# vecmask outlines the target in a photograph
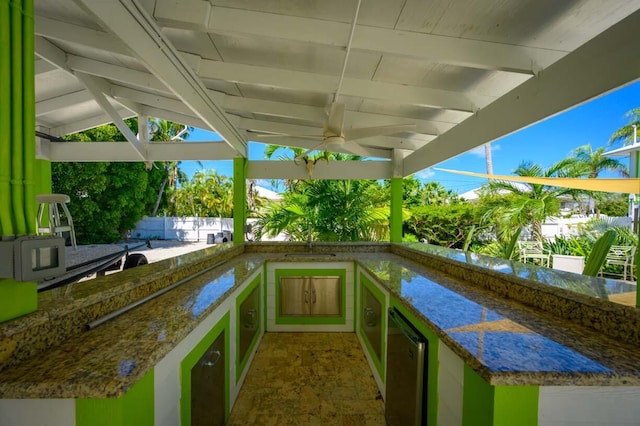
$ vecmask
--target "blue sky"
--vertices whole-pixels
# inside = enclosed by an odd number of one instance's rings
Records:
[[[612,133],[629,122],[625,114],[632,109],[640,107],[640,82],[636,82],[519,131],[492,142],[492,152],[494,173],[509,175],[522,161],[529,161],[546,167],[568,156],[573,149],[590,143],[594,150],[607,144]],[[482,185],[485,180],[427,169],[418,173],[417,177],[423,181],[436,181],[460,194]],[[483,146],[440,164],[436,167],[485,173],[486,169]],[[232,176],[232,161],[206,161],[202,163],[204,169],[212,168],[225,175]],[[189,140],[220,140],[216,134],[197,129],[190,135]],[[249,159],[263,159],[263,144],[249,143]],[[195,161],[184,161],[180,166],[191,177],[200,167]]]

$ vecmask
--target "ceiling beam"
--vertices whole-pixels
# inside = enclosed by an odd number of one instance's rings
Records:
[[[60,109],[71,107],[75,105],[94,100],[93,96],[86,89],[77,91],[58,96],[44,100],[38,101],[36,103],[36,117],[42,116]]]
[[[477,94],[471,94],[414,86],[351,78],[344,78],[341,90],[341,95],[383,100],[399,103],[472,112],[477,110],[494,101],[495,97]],[[207,60],[202,60],[199,73],[202,78],[218,79],[238,83],[244,83],[323,93],[332,93],[336,91],[337,81],[337,76],[288,70],[284,69]]]
[[[119,82],[137,86],[141,88],[150,89],[164,93],[172,93],[157,77],[150,73],[136,70],[86,58],[73,55],[68,55],[67,60],[67,66],[72,70]]]
[[[58,68],[49,62],[41,58],[36,58],[35,61],[35,77],[57,70]]]
[[[404,161],[404,174],[408,175],[434,165],[498,138],[511,133],[629,83],[638,80],[640,73],[640,38],[637,33],[640,26],[640,11],[637,11],[615,25],[606,30],[542,72],[537,77],[528,80],[476,114],[407,157]]]
[[[527,74],[531,75],[561,58],[567,52],[475,40],[360,25],[356,25],[351,49],[407,57],[433,62],[491,70],[499,70]],[[238,34],[289,40],[304,43],[310,43],[343,48],[348,40],[351,23],[339,22],[215,6],[202,9],[199,14],[195,14],[189,8],[181,7],[170,0],[157,0],[154,15],[159,22],[166,26],[189,29],[202,27],[203,15],[208,13],[209,19],[205,31],[220,34]]]
[[[71,69],[67,66],[66,59],[66,53],[48,40],[39,36],[35,36],[35,51],[36,55],[50,63],[56,67],[72,75],[73,75]]]
[[[125,138],[134,148],[142,161],[147,161],[145,148],[137,137],[126,124],[103,93],[109,93],[110,87],[109,83],[105,80],[100,79],[96,77],[80,73],[75,73],[76,77],[85,85],[98,104],[111,118],[113,123],[120,131]]]
[[[35,34],[49,39],[75,43],[91,47],[100,50],[132,56],[132,52],[121,42],[106,32],[96,30],[66,22],[55,20],[46,17],[35,15]]]
[[[229,121],[224,112],[209,95],[208,90],[192,69],[179,54],[146,10],[133,0],[120,0],[116,2],[105,2],[101,0],[74,0],[93,13],[102,26],[118,37],[145,65],[149,71],[157,77],[201,119],[206,123],[208,128],[217,131],[232,148],[242,156],[247,156],[247,145],[241,134]]]
[[[316,148],[321,142],[322,140],[306,139],[291,137],[262,137],[247,131],[247,138],[252,141],[257,142],[274,145],[279,145],[287,147],[299,148],[307,150]],[[375,148],[367,146],[365,148],[371,157],[386,159],[391,158],[391,150],[387,149]],[[353,154],[346,150],[333,147],[331,151],[347,154]]]
[[[130,144],[122,142],[55,142],[49,144],[50,150],[50,160],[56,162],[86,162],[109,161],[134,162],[140,162],[138,154]],[[147,144],[147,155],[149,161],[224,160],[232,159],[238,154],[222,140],[218,142],[163,142]]]
[[[316,179],[387,179],[392,178],[392,165],[391,161],[327,161],[320,160],[313,166],[311,178]],[[309,179],[309,175],[307,165],[302,160],[297,162],[291,161],[255,160],[251,160],[248,165],[247,174],[247,179]]]
[[[319,126],[323,123],[327,116],[325,108],[313,106],[226,95],[210,90],[210,95],[219,102],[227,112],[247,112],[316,122]],[[152,74],[76,56],[68,55],[67,64],[70,69],[97,76],[129,85],[133,85],[141,89],[151,88],[155,92],[170,93],[162,83]],[[424,120],[395,116],[352,111],[345,111],[345,118],[348,128],[353,127],[377,126],[399,124],[415,124],[417,132],[435,135],[441,134],[453,127],[455,123],[442,121]],[[163,97],[159,94],[150,94],[140,90],[114,85],[112,89],[112,94],[117,97],[124,97],[144,104],[148,101],[165,103],[169,102],[176,111],[186,114],[185,106],[173,97]]]
[[[62,136],[83,131],[107,124],[112,123],[112,118],[105,113],[103,113],[98,115],[84,118],[84,119],[75,120],[71,123],[55,127],[49,127],[51,130],[51,134],[57,136]],[[136,113],[124,108],[116,110],[117,114],[123,119],[135,117]]]

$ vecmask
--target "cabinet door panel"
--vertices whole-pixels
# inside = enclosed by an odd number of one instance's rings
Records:
[[[340,277],[331,277],[313,277],[313,281],[311,287],[311,314],[314,316],[341,316],[341,301],[342,293]]]
[[[256,287],[240,305],[239,313],[240,322],[238,331],[239,335],[239,346],[238,351],[240,360],[244,360],[250,345],[259,330],[260,320],[260,288]]]
[[[282,277],[280,281],[280,316],[292,316],[309,315],[309,306],[310,295],[308,285],[308,278],[302,277]]]
[[[191,426],[208,425],[215,426],[224,425],[225,417],[225,367],[224,356],[225,332],[223,331],[196,364],[192,367],[191,374]]]

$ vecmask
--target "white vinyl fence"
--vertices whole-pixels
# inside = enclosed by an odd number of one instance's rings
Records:
[[[154,239],[188,241],[207,241],[207,237],[211,234],[215,235],[222,232],[226,236],[233,232],[233,218],[191,217],[145,217],[136,224],[136,228],[131,231],[130,237],[137,239]],[[250,219],[246,222],[252,225],[257,219]]]

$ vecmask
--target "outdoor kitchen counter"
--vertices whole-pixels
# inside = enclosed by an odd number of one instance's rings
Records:
[[[83,331],[0,371],[0,398],[100,398],[120,396],[141,378],[255,271],[261,268],[265,261],[310,262],[355,261],[374,277],[419,318],[449,347],[489,383],[496,385],[640,385],[640,357],[637,345],[622,342],[570,321],[562,320],[551,314],[507,300],[476,284],[478,272],[467,273],[469,280],[453,277],[429,266],[432,259],[400,246],[385,244],[319,245],[317,256],[286,257],[286,253],[305,250],[303,245],[281,244],[277,252],[270,245],[246,244],[226,250],[205,250],[180,257],[165,265],[165,276],[180,265],[217,264],[209,258],[231,253],[233,257],[210,271],[90,331]],[[148,265],[139,268],[135,275],[113,274],[82,286],[105,286],[106,281],[115,286],[125,276],[138,276],[159,266]],[[86,287],[81,291],[90,297],[98,297]],[[391,253],[395,247],[401,249],[402,255]],[[323,256],[333,248],[335,256]]]

